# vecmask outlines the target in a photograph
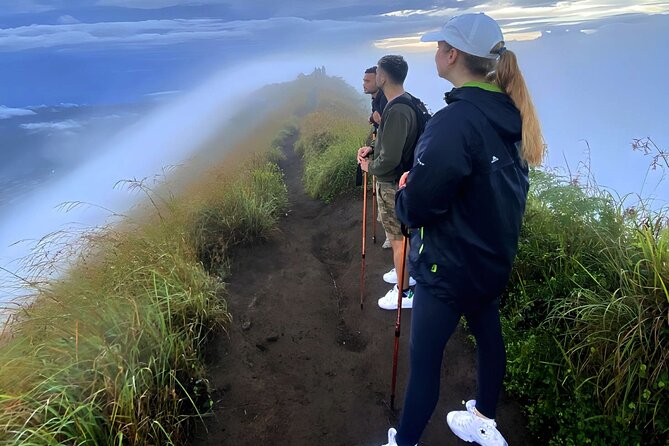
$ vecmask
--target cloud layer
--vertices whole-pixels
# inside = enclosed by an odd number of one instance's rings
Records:
[[[74,120],[65,120],[67,121],[49,122],[42,122],[21,124],[20,127],[26,130],[37,132],[42,131],[69,131],[81,128],[82,126],[80,123]]]
[[[628,0],[611,0],[605,3],[595,0],[581,0],[551,3],[511,2],[493,0],[489,3],[463,8],[438,8],[397,10],[382,14],[382,16],[414,23],[423,21],[427,23],[429,19],[438,18],[443,22],[451,16],[467,12],[484,12],[500,22],[507,41],[533,40],[553,31],[572,28],[590,35],[600,27],[618,20],[630,20],[636,16],[669,13],[669,1],[659,0],[649,0],[633,2]],[[429,47],[419,42],[419,35],[406,34],[375,42],[377,47],[388,49],[421,50]]]
[[[669,0],[613,0],[603,3],[593,0],[579,0],[568,2],[548,2],[541,0],[490,1],[482,4],[467,0],[433,1],[416,0],[412,2],[369,0],[344,0],[334,3],[310,2],[298,0],[285,4],[271,0],[260,0],[248,4],[230,0],[77,0],[69,4],[92,7],[129,11],[145,9],[164,18],[132,20],[128,11],[128,20],[103,21],[103,14],[96,20],[80,20],[75,6],[64,12],[61,1],[45,2],[22,0],[9,11],[0,12],[0,17],[8,12],[33,9],[39,11],[51,7],[57,15],[51,24],[34,24],[0,29],[0,52],[12,52],[43,48],[89,48],[93,46],[131,48],[147,48],[203,41],[239,41],[263,44],[274,49],[284,43],[294,45],[307,41],[325,43],[341,47],[354,44],[368,44],[375,41],[380,48],[421,49],[416,44],[420,33],[439,26],[451,15],[466,12],[486,12],[502,23],[507,40],[525,40],[537,38],[545,32],[570,26],[592,32],[612,19],[642,14],[669,13]],[[199,11],[202,18],[183,18],[194,11]],[[408,3],[413,9],[405,9]]]
[[[250,31],[239,22],[225,22],[214,19],[175,19],[171,20],[152,20],[133,22],[76,23],[53,25],[33,25],[7,29],[0,29],[0,51],[18,51],[39,48],[100,45],[120,45],[136,47],[177,44],[202,39],[225,39],[247,37]]]
[[[12,108],[0,105],[0,119],[9,119],[14,117],[23,116],[35,115],[36,113],[30,109]]]

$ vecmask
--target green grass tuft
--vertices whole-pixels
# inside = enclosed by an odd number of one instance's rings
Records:
[[[356,119],[343,115],[336,115],[332,108],[327,110],[319,110],[305,117],[302,123],[300,137],[296,145],[296,151],[303,156],[305,166],[304,177],[305,189],[310,196],[324,201],[329,202],[342,195],[355,189],[355,175],[357,163],[356,157],[358,148],[363,147],[370,130],[369,126],[365,124],[365,119],[358,115]]]
[[[159,192],[133,180],[128,186],[144,190],[155,208],[137,220],[128,218],[117,226],[83,234],[79,259],[64,277],[41,288],[33,303],[20,311],[0,349],[0,444],[7,445],[147,445],[186,444],[193,423],[212,407],[203,361],[204,346],[213,333],[224,330],[231,318],[225,305],[223,277],[209,274],[208,269],[219,274],[225,272],[230,248],[270,236],[287,201],[283,175],[276,165],[259,156],[224,170],[224,183],[212,176],[199,187],[199,191],[180,198],[163,189]]]
[[[535,171],[532,175],[532,185],[515,268],[504,304],[504,328],[509,360],[507,389],[525,401],[532,428],[550,445],[590,444],[595,445],[661,445],[669,436],[669,375],[669,292],[669,233],[664,212],[629,212],[613,197],[596,189],[586,190],[578,185],[546,172]]]

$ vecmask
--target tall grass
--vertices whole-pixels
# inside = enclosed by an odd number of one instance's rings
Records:
[[[211,403],[203,359],[204,346],[212,333],[223,330],[231,318],[226,309],[224,279],[228,274],[232,249],[270,236],[288,201],[282,173],[275,163],[283,158],[281,149],[296,136],[296,124],[318,106],[351,93],[339,79],[329,78],[319,72],[290,83],[265,87],[238,118],[241,128],[255,127],[246,138],[238,140],[220,166],[211,167],[204,156],[191,161],[191,167],[172,172],[170,184],[163,185],[135,179],[119,183],[130,190],[143,193],[149,205],[121,219],[116,225],[75,234],[61,232],[48,235],[37,246],[36,255],[27,260],[28,281],[36,286],[32,303],[21,308],[3,331],[0,348],[0,445],[169,445],[186,443],[193,422],[210,409]],[[264,112],[262,121],[250,125],[248,115],[262,105]],[[61,269],[60,279],[40,280],[40,276]],[[205,151],[208,159],[222,159],[214,146]],[[340,100],[339,107],[344,110],[351,106]],[[64,209],[82,205],[70,202]]]
[[[86,253],[69,276],[43,290],[32,305],[24,310],[12,328],[12,339],[0,349],[0,443],[5,444],[173,444],[183,439],[187,432],[189,419],[207,409],[208,398],[200,350],[209,332],[222,327],[229,317],[220,294],[221,286],[199,266],[184,232],[166,222],[153,225],[141,225],[128,232],[109,231],[89,236],[91,253],[104,253],[88,258]]]
[[[526,402],[531,424],[535,431],[551,445],[590,444],[600,445],[661,445],[669,439],[669,377],[667,373],[669,365],[669,230],[664,212],[626,210],[619,200],[607,193],[591,188],[587,189],[552,174],[533,171],[532,185],[516,265],[504,306],[504,327],[508,345],[510,363],[507,387]]]
[[[239,173],[237,177],[227,178],[221,182],[220,187],[227,193],[210,196],[200,206],[191,225],[193,231],[194,243],[199,257],[206,269],[222,277],[228,276],[228,252],[236,246],[267,237],[275,226],[280,215],[287,205],[287,192],[283,179],[283,175],[276,164],[257,159]]]
[[[212,170],[178,194],[171,193],[169,187],[148,187],[145,181],[125,181],[126,188],[145,192],[152,207],[111,227],[89,231],[78,236],[79,251],[64,275],[41,285],[31,305],[23,307],[6,330],[0,352],[0,445],[147,445],[185,444],[193,422],[210,409],[211,403],[203,359],[204,346],[212,333],[222,330],[230,320],[225,303],[223,277],[209,272],[224,273],[232,247],[269,236],[287,202],[282,173],[274,163],[266,161],[266,155],[246,155],[240,160]],[[70,245],[71,238],[52,237],[52,241],[64,240],[65,247],[44,244],[43,251],[65,249],[70,255],[78,249]],[[33,258],[34,269],[54,268],[49,259]]]
[[[305,166],[304,177],[305,189],[310,196],[328,202],[345,193],[355,189],[355,174],[357,163],[357,150],[364,145],[370,129],[363,114],[359,112],[352,116],[349,112],[339,111],[334,105],[326,108],[321,108],[305,117],[300,126],[300,137],[296,145],[296,151],[303,156]]]

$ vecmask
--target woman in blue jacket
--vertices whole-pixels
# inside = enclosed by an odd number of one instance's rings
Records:
[[[476,340],[478,359],[477,398],[466,403],[466,410],[449,412],[447,421],[452,431],[461,439],[485,446],[507,444],[495,425],[495,413],[505,371],[506,355],[500,327],[499,298],[507,284],[515,256],[529,186],[528,165],[540,165],[545,150],[539,122],[514,54],[505,48],[501,29],[493,19],[481,13],[454,17],[439,31],[425,35],[422,40],[439,42],[435,58],[439,76],[451,82],[455,88],[445,96],[448,106],[438,112],[429,122],[417,145],[412,170],[403,175],[396,198],[396,212],[400,221],[412,229],[410,260],[411,273],[416,280],[410,344],[410,373],[399,430],[389,429],[388,445],[410,446],[417,443],[438,402],[442,356],[445,346],[463,314]]]

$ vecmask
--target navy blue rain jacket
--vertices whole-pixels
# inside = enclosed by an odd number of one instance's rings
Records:
[[[448,106],[437,112],[429,122],[416,147],[414,162],[405,187],[396,194],[396,212],[400,221],[413,230],[411,235],[410,272],[419,284],[430,287],[434,295],[445,299],[464,311],[474,311],[484,304],[499,297],[507,285],[515,255],[529,187],[527,164],[520,159],[521,114],[507,95],[477,87],[464,86],[445,95]]]

